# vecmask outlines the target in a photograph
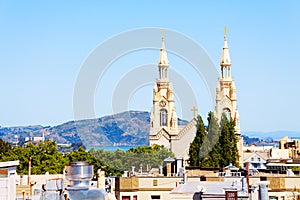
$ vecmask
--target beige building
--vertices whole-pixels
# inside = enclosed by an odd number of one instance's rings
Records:
[[[116,178],[116,182],[115,193],[118,200],[153,200],[157,199],[164,200],[176,200],[174,199],[182,200],[184,199],[189,200],[200,199],[200,195],[204,199],[225,199],[226,190],[231,189],[236,189],[237,193],[238,199],[259,199],[258,189],[260,184],[263,182],[268,182],[268,189],[269,187],[268,196],[272,199],[299,199],[299,193],[300,191],[299,186],[300,176],[298,175],[291,176],[272,174],[263,174],[249,177],[249,183],[254,190],[249,195],[246,179],[244,179],[240,176],[218,176],[218,174],[211,174],[213,175],[187,177],[186,182],[183,181],[184,177],[165,177],[161,176],[123,177]]]
[[[182,177],[169,177],[163,176],[159,177],[145,176],[143,177],[117,177],[115,181],[115,193],[117,200],[160,200],[165,200],[170,199],[170,191],[174,189],[182,180]]]
[[[224,44],[221,58],[220,62],[221,70],[221,75],[218,85],[216,89],[216,103],[215,112],[218,119],[220,120],[223,113],[225,113],[228,119],[233,119],[236,125],[235,130],[236,128],[237,145],[239,153],[239,162],[241,166],[243,162],[243,140],[240,134],[240,118],[237,106],[237,101],[236,88],[234,80],[231,75],[231,60],[227,40],[226,31],[225,29],[224,40]]]
[[[150,133],[149,137],[150,145],[154,144],[163,145],[174,153],[175,157],[182,158],[185,160],[188,160],[188,152],[190,143],[192,142],[196,134],[196,120],[192,119],[185,127],[178,127],[178,118],[176,113],[174,97],[174,91],[172,83],[169,79],[168,74],[169,64],[166,50],[164,40],[164,36],[162,36],[162,46],[160,50],[160,54],[158,62],[158,78],[154,86],[153,93],[153,105],[150,118]]]
[[[288,136],[286,136],[281,139],[279,144],[279,148],[282,149],[288,150],[290,159],[291,158],[300,158],[300,138],[288,138]]]

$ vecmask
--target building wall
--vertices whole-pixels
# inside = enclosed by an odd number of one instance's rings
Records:
[[[287,176],[276,176],[272,175],[274,176],[267,176],[263,178],[265,180],[270,182],[270,184],[268,187],[272,190],[277,190],[282,191],[287,190],[291,190],[300,192],[300,176],[295,176],[291,177]],[[249,181],[250,185],[258,185],[258,182],[260,182],[262,178],[258,176],[256,177],[250,177]]]
[[[183,178],[181,177],[125,177],[119,177],[121,178],[116,178],[116,185],[115,192],[118,200],[122,200],[122,197],[129,196],[130,196],[130,200],[133,200],[133,198],[136,194],[138,200],[152,200],[152,196],[154,195],[159,196],[161,200],[166,200],[170,199],[170,191],[176,187]]]
[[[270,157],[273,159],[288,159],[289,157],[289,149],[284,149],[272,148],[270,151]]]
[[[13,167],[9,167],[1,168],[0,181],[0,199],[3,200],[5,199],[12,200],[16,199],[16,180],[15,182],[16,176],[16,168],[14,165]]]
[[[299,192],[292,191],[286,192],[274,192],[270,191],[269,194],[269,198],[271,199],[275,199],[282,200],[280,199],[284,200],[282,199],[287,200],[294,200],[299,199]]]
[[[187,124],[187,126],[182,129],[177,137],[180,139],[176,140],[173,140],[171,144],[171,149],[175,156],[175,157],[180,158],[184,158],[182,159],[187,160],[189,159],[189,155],[188,154],[190,145],[196,136],[197,129],[196,125],[197,123],[198,122],[194,119]]]
[[[138,196],[138,200],[151,200],[155,199],[151,197],[155,196],[159,196],[160,198],[160,200],[170,200],[170,191],[139,191]],[[157,200],[156,198],[155,200]]]

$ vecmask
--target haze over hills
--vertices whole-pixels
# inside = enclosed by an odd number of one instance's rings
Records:
[[[44,133],[45,139],[52,139],[57,141],[57,143],[63,143],[76,144],[83,143],[88,148],[106,146],[126,146],[149,145],[149,132],[150,116],[149,112],[143,111],[129,111],[94,119],[90,119],[75,121],[71,121],[55,126],[42,126],[38,125],[34,126],[4,127],[0,127],[0,138],[6,141],[11,142],[15,141],[17,135],[20,141],[24,141],[26,137],[41,137]],[[247,141],[249,137],[259,138],[261,139],[268,138],[279,139],[287,135],[290,137],[297,137],[300,135],[298,132],[284,131],[275,131],[273,132],[244,132],[241,134],[248,136],[248,137],[244,137]],[[179,125],[185,125],[188,121],[179,119]]]
[[[262,138],[263,139],[268,138],[272,138],[276,140],[278,140],[284,137],[284,136],[295,137],[300,137],[300,132],[292,131],[279,130],[279,131],[262,132],[254,131],[249,131],[243,132],[243,135],[246,135],[250,137]]]

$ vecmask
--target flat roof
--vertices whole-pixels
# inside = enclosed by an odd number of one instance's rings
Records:
[[[268,163],[265,165],[270,166],[300,166],[300,164],[298,163]]]
[[[19,160],[16,160],[14,161],[0,162],[0,168],[8,167],[17,166],[19,165]]]

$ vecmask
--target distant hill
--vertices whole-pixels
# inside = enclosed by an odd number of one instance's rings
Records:
[[[243,139],[244,144],[248,145],[251,144],[259,143],[260,141],[260,139],[259,138],[255,138],[249,137],[245,135],[240,135],[244,138]]]
[[[44,134],[46,139],[53,139],[57,141],[57,143],[83,143],[86,147],[113,146],[113,145],[120,146],[125,146],[148,145],[149,141],[149,132],[150,116],[149,112],[141,111],[129,111],[99,118],[74,121],[70,121],[53,127],[49,126],[45,127],[37,125],[38,126],[12,127],[0,127],[0,137],[9,142],[14,142],[16,134],[20,140],[28,137],[40,137]],[[185,125],[188,121],[178,119],[180,125]]]

